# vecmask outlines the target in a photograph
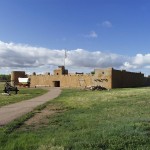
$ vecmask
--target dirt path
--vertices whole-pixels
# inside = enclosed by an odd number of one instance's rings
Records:
[[[18,103],[12,104],[5,106],[1,107],[0,110],[0,126],[6,125],[8,123],[12,121],[17,118],[18,118],[27,113],[31,111],[36,107],[42,104],[44,104],[44,103],[57,97],[61,92],[60,88],[50,88],[50,90],[45,94],[41,96],[24,101]]]

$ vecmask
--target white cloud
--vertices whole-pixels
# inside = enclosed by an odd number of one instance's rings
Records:
[[[53,50],[45,48],[39,47],[35,47],[27,45],[11,43],[7,43],[0,41],[0,73],[4,72],[7,73],[11,71],[12,70],[24,70],[28,72],[52,72],[52,68],[53,69],[57,67],[55,66],[64,65],[65,50]],[[146,69],[150,68],[150,54],[138,54],[133,57],[125,56],[117,54],[111,53],[106,53],[99,51],[89,51],[81,49],[77,49],[73,50],[68,50],[67,52],[66,65],[69,70],[77,70],[79,71],[92,69],[96,68],[100,68],[113,67],[117,69],[125,69],[133,71],[140,70],[144,68]]]
[[[94,31],[92,31],[88,34],[84,35],[84,37],[89,38],[97,38],[98,36],[98,34]]]
[[[125,62],[124,64],[125,68],[130,69],[145,68],[149,68],[150,64],[150,54],[144,54],[146,55],[142,54],[137,54],[137,55],[131,58],[130,58],[129,62]]]
[[[137,66],[135,65],[130,64],[132,63],[127,62],[126,61],[122,67],[122,69],[137,69]]]
[[[112,27],[112,23],[110,21],[106,20],[107,21],[102,22],[102,26],[104,27],[111,28]]]
[[[99,51],[91,52],[81,49],[76,49],[78,50],[73,50],[68,52],[70,64],[71,66],[75,66],[92,67],[92,68],[99,67],[109,67],[113,66],[118,67],[122,65],[125,58],[126,57],[115,54],[107,53],[103,53]]]

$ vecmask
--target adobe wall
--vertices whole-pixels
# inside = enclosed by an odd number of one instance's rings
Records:
[[[145,85],[145,79],[144,74],[141,73],[129,72],[122,70],[123,71],[118,70],[114,70],[113,68],[112,73],[112,88],[118,88],[133,87],[140,87]]]
[[[145,77],[144,84],[146,86],[150,86],[150,75],[149,77]]]
[[[109,68],[105,69],[95,69],[95,73],[94,75],[88,74],[79,74],[57,75],[31,75],[29,76],[30,80],[30,85],[31,87],[42,86],[48,86],[53,87],[55,86],[55,82],[60,82],[60,87],[65,87],[74,88],[90,86],[99,86],[103,87],[107,89],[111,89],[112,87],[112,68]]]
[[[92,83],[92,78],[91,76],[93,75],[31,75],[29,76],[30,80],[31,83],[30,84],[31,87],[40,86],[48,86],[53,87],[55,86],[55,82],[60,82],[60,87],[67,87],[72,88],[81,87],[90,86],[94,83]]]
[[[54,71],[54,75],[50,75],[50,73],[48,73],[44,75],[36,75],[36,74],[27,76],[30,78],[30,86],[33,87],[40,86],[44,86],[57,87],[57,86],[69,88],[76,88],[90,86],[99,86],[103,87],[107,89],[117,88],[134,87],[149,86],[150,84],[150,77],[144,77],[144,74],[140,73],[129,72],[122,70],[116,70],[112,68],[99,69],[95,69],[95,74],[62,74],[64,73],[63,70],[68,71],[61,67],[55,70]],[[18,83],[18,77],[26,77],[25,72],[23,71],[13,71],[11,75],[11,80],[16,81],[14,82]]]
[[[93,78],[95,82],[95,84],[102,86],[100,87],[105,87],[107,89],[111,89],[112,87],[112,68],[107,68],[105,69],[95,69],[95,74]]]
[[[121,88],[123,83],[123,79],[122,74],[120,70],[116,70],[112,69],[112,88]]]
[[[54,75],[68,75],[68,70],[66,70],[64,66],[58,66],[58,68],[54,70]]]

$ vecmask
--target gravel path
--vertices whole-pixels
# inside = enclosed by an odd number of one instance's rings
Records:
[[[27,113],[31,111],[36,107],[47,102],[48,101],[53,99],[57,97],[61,92],[60,88],[50,88],[50,90],[45,94],[41,96],[24,101],[13,104],[12,104],[5,106],[1,107],[0,110],[0,126],[6,125],[8,123],[12,121],[17,118],[18,118]]]

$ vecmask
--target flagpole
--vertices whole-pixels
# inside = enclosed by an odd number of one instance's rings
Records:
[[[64,58],[64,69],[66,64],[65,62],[67,55],[66,50],[63,51],[65,51]]]
[[[65,56],[64,58],[64,69],[65,67]]]

